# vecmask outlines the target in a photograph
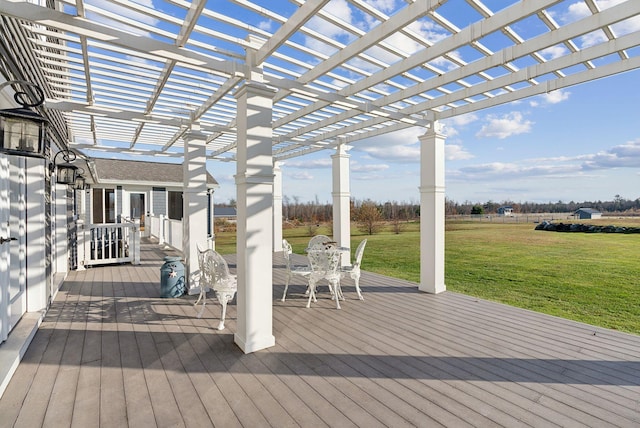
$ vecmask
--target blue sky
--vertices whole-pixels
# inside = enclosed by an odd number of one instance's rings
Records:
[[[480,202],[493,201],[536,202],[612,200],[616,194],[626,199],[640,198],[640,110],[636,88],[640,87],[640,70],[568,88],[545,96],[538,96],[445,121],[446,145],[446,197],[457,202]],[[364,141],[354,143],[350,153],[352,197],[361,200],[419,202],[419,144],[416,137],[425,131],[421,127]],[[304,201],[331,202],[331,150],[308,156],[287,160],[283,166],[283,191],[286,196]],[[222,185],[215,197],[220,203],[235,197],[234,179],[235,164],[209,161],[209,169]]]

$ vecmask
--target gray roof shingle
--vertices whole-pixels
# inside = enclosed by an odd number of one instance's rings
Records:
[[[180,186],[183,182],[183,168],[181,164],[139,161],[112,159],[94,158],[90,160],[94,163],[98,183],[104,180],[137,183],[143,182],[156,183],[175,183]],[[211,174],[207,172],[207,184],[218,184]]]

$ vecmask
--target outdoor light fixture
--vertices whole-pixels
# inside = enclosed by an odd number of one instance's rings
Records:
[[[28,93],[24,91],[19,91],[14,94],[14,100],[23,107],[17,108],[0,110],[0,151],[22,155],[43,157],[45,148],[45,133],[47,121],[44,117],[29,108],[38,106],[43,104],[44,100],[44,93],[40,87],[32,83],[25,81],[17,80],[15,81],[10,81],[0,84],[0,90],[6,86],[12,84],[19,84],[23,86],[28,86],[32,88],[32,92],[37,98],[33,101],[31,100]]]
[[[84,190],[88,189],[88,185],[84,176],[80,175],[78,175],[75,180],[74,187],[77,190]],[[81,169],[79,169],[79,174],[82,174],[83,170],[81,173]]]
[[[79,168],[71,163],[76,159],[76,153],[68,149],[57,152],[53,161],[49,166],[51,172],[56,171],[56,182],[60,184],[75,185]],[[57,163],[57,159],[61,154],[63,163]]]

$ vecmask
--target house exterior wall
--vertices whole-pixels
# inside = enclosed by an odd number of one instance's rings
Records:
[[[130,194],[144,194],[145,202],[145,215],[164,216],[168,220],[169,206],[169,192],[184,192],[181,186],[161,186],[133,184],[114,184],[95,184],[88,193],[87,204],[87,212],[88,224],[93,223],[94,215],[93,211],[94,207],[93,201],[95,189],[111,189],[116,192],[115,203],[115,218],[129,219],[130,215]],[[213,198],[213,190],[209,190],[207,213],[208,220],[207,231],[208,236],[212,236],[213,232],[213,217],[210,215]],[[145,226],[145,233],[148,231]]]

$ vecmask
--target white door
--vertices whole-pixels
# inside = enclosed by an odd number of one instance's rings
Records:
[[[10,242],[10,271],[9,304],[9,331],[15,326],[26,311],[27,304],[26,299],[26,226],[26,158],[18,156],[10,156],[10,213],[9,232],[11,237],[17,239]]]
[[[9,263],[10,247],[11,241],[5,241],[9,236],[9,220],[10,216],[9,189],[9,161],[6,155],[0,154],[0,242],[0,281],[0,342],[6,340],[9,332]]]

